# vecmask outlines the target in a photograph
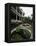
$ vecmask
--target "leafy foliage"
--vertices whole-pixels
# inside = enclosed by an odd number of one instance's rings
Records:
[[[29,16],[27,17],[22,17],[22,23],[27,23],[32,24],[32,20]]]

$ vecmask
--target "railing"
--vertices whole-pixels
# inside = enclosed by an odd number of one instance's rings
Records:
[[[16,22],[21,23],[23,21],[17,20],[11,20],[11,22],[16,23]]]

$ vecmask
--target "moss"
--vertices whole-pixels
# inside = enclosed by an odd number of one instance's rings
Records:
[[[21,29],[17,28],[16,31],[15,31],[11,34],[11,38],[17,40],[29,39],[30,39],[31,34],[28,30],[24,29]]]

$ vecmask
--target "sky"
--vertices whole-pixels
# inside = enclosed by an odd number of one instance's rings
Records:
[[[32,20],[32,16],[31,16],[33,13],[33,8],[31,7],[21,7],[19,8],[23,10],[22,11],[25,13],[24,17],[28,17],[29,16]]]

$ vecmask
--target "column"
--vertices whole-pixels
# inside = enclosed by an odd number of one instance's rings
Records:
[[[16,8],[16,14],[17,12],[17,6]],[[17,13],[16,15],[16,21],[17,19]]]

